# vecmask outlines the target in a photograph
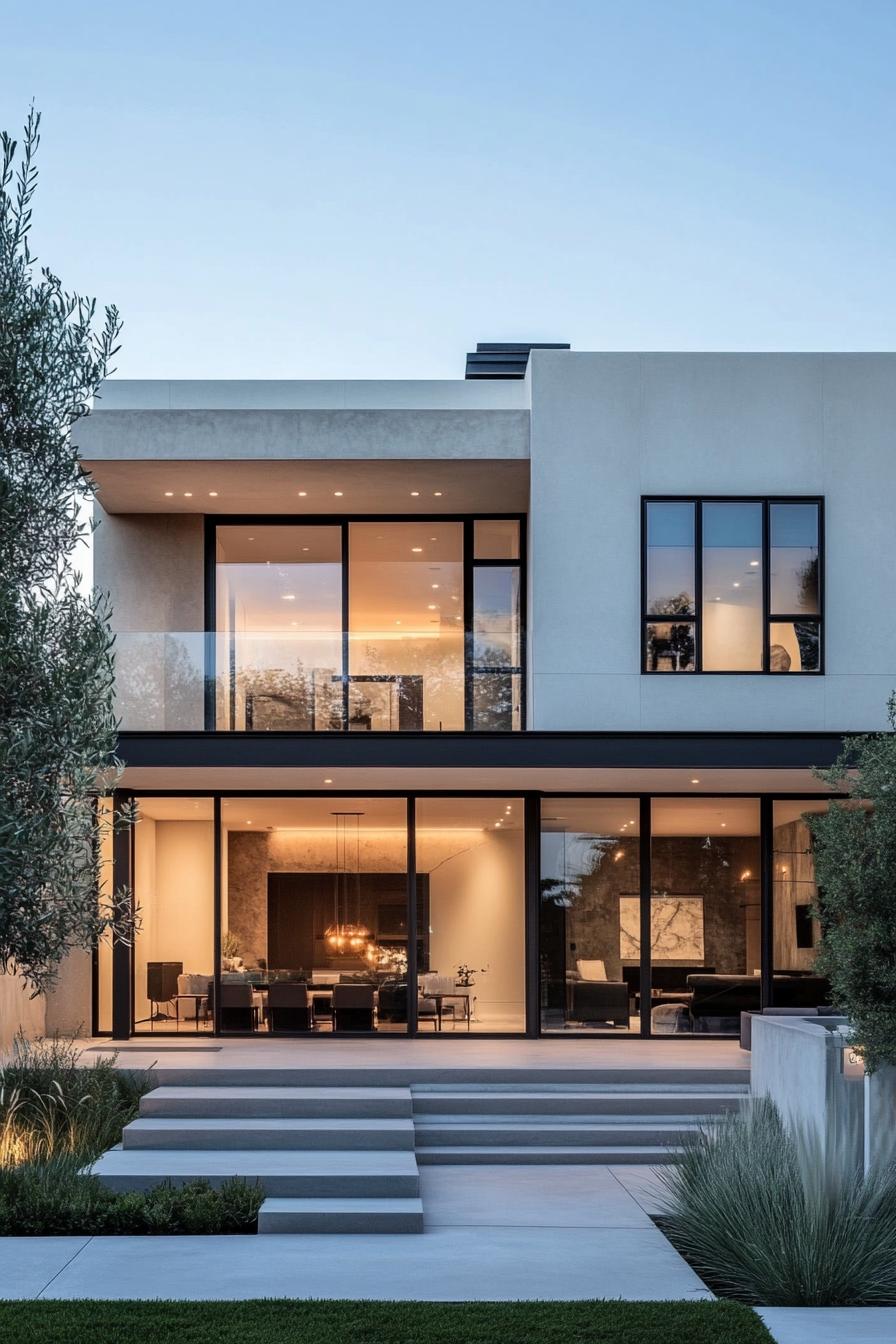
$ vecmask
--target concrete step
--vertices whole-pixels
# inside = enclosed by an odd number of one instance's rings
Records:
[[[444,1145],[418,1148],[417,1159],[419,1165],[495,1165],[499,1164],[522,1165],[542,1164],[573,1165],[587,1164],[604,1165],[638,1164],[654,1165],[672,1162],[682,1150],[675,1146],[634,1145],[617,1147],[606,1145],[580,1147],[558,1146],[462,1146]]]
[[[235,1177],[260,1184],[267,1195],[309,1198],[416,1198],[419,1194],[419,1177],[414,1153],[390,1151],[349,1151],[207,1150],[185,1151],[157,1150],[128,1150],[113,1148],[96,1161],[90,1170],[106,1187],[118,1191],[147,1190],[168,1180],[177,1186],[201,1178],[216,1187]]]
[[[258,1234],[285,1233],[419,1233],[423,1231],[423,1206],[420,1198],[390,1198],[372,1199],[350,1198],[267,1198],[259,1211]]]
[[[409,1118],[413,1110],[409,1088],[323,1087],[268,1086],[258,1087],[207,1086],[164,1086],[156,1088],[140,1100],[140,1116],[237,1118],[242,1116],[264,1118],[292,1117],[301,1118],[341,1117],[358,1118]]]
[[[503,1116],[490,1121],[472,1120],[466,1117],[440,1117],[436,1120],[418,1121],[415,1127],[418,1152],[434,1147],[455,1147],[466,1146],[578,1148],[582,1147],[657,1146],[681,1141],[684,1135],[697,1132],[698,1126],[691,1117],[664,1118],[660,1121],[632,1117],[569,1121],[562,1117],[542,1116],[513,1117]]]
[[[356,1065],[343,1060],[329,1065],[304,1062],[294,1066],[263,1063],[261,1054],[255,1064],[202,1063],[192,1068],[185,1059],[173,1066],[168,1063],[170,1056],[161,1050],[152,1072],[160,1086],[245,1087],[395,1088],[416,1086],[434,1079],[451,1085],[478,1087],[504,1084],[528,1087],[535,1085],[619,1085],[626,1087],[655,1084],[662,1088],[749,1084],[749,1066],[601,1067],[559,1063],[500,1067],[490,1061],[486,1066],[475,1063],[478,1048],[488,1043],[474,1039],[463,1044],[470,1047],[471,1062],[465,1065],[413,1062],[419,1042],[406,1041],[408,1063]],[[583,1053],[591,1048],[592,1042],[581,1041]],[[326,1051],[315,1047],[313,1053],[328,1057]],[[668,1050],[675,1053],[676,1043],[669,1043]],[[435,1049],[442,1054],[441,1043]],[[563,1057],[562,1046],[557,1059]]]
[[[565,1090],[561,1089],[509,1090],[454,1089],[441,1091],[415,1091],[413,1097],[414,1117],[437,1115],[488,1115],[521,1114],[609,1116],[614,1114],[631,1115],[713,1115],[736,1110],[748,1094],[746,1089],[701,1091]]]
[[[280,1118],[222,1118],[162,1117],[139,1117],[124,1128],[121,1144],[125,1150],[270,1150],[413,1150],[415,1141],[412,1119]]]

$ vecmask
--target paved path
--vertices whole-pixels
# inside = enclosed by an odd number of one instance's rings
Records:
[[[346,1297],[363,1299],[478,1300],[617,1298],[628,1299],[710,1299],[711,1294],[651,1222],[648,1212],[653,1184],[648,1173],[639,1168],[569,1167],[431,1167],[421,1172],[426,1231],[421,1235],[198,1237],[5,1238],[0,1257],[0,1297],[236,1299],[260,1297]]]
[[[760,1308],[759,1313],[778,1344],[893,1344],[896,1339],[896,1308]]]

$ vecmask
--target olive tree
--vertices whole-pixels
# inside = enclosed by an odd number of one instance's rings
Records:
[[[848,1016],[854,1029],[854,1044],[861,1050],[869,1073],[882,1065],[896,1065],[896,696],[891,696],[888,707],[890,731],[849,739],[833,768],[817,775],[847,798],[832,802],[827,813],[806,816],[814,841],[818,914],[823,934],[816,968],[830,980],[834,1007]]]
[[[7,133],[0,134],[0,973],[18,973],[38,992],[51,987],[62,959],[74,948],[88,947],[115,927],[126,938],[127,893],[110,891],[99,884],[101,848],[111,829],[130,824],[131,815],[110,805],[118,768],[113,756],[117,732],[112,700],[113,656],[106,601],[82,593],[74,557],[91,530],[84,508],[93,488],[81,465],[73,430],[86,414],[116,352],[121,320],[114,306],[97,322],[95,301],[67,291],[49,268],[38,269],[29,244],[41,118],[31,109],[20,149]]]

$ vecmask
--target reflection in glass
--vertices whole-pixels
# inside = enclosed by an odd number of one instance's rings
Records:
[[[695,610],[694,505],[690,502],[655,502],[647,504],[647,569],[646,616],[693,615]]]
[[[274,526],[250,524],[218,527],[216,551],[216,722],[218,729],[311,731],[342,728],[341,646],[342,612],[341,528],[337,526]]]
[[[820,627],[818,621],[807,620],[791,622],[771,622],[769,629],[769,671],[774,672],[818,672],[820,667]]]
[[[738,1035],[741,1011],[761,1008],[760,870],[759,803],[757,799],[703,798],[652,799],[651,896],[652,1031],[656,1034],[704,1033]]]
[[[471,679],[473,726],[477,731],[511,731],[519,728],[521,721],[521,701],[522,679],[521,673],[500,671],[472,672]]]
[[[629,941],[638,928],[639,886],[638,803],[624,799],[550,798],[542,801],[539,924],[540,1009],[542,1030],[615,1032],[638,1028],[635,1006],[639,983],[639,954],[632,956]]]
[[[519,532],[519,520],[482,520],[476,519],[474,523],[474,558],[478,560],[499,559],[518,560],[520,555]]]
[[[222,899],[221,1028],[225,1031],[291,1035],[350,1032],[407,1032],[407,806],[405,798],[309,797],[263,798],[222,799]]]
[[[424,521],[405,523],[352,523],[349,528],[349,728],[364,731],[464,729],[463,527],[461,523]]]
[[[775,801],[773,808],[773,968],[772,996],[775,1006],[810,1007],[824,1005],[829,1001],[829,987],[826,981],[813,974],[820,938],[820,925],[814,914],[818,893],[816,885],[812,836],[806,818],[806,814],[827,812],[828,802],[816,799]]]
[[[522,1032],[525,1027],[525,884],[523,800],[515,797],[491,798],[418,798],[416,805],[416,859],[420,883],[418,1024],[421,1035],[443,1031]]]
[[[648,623],[646,630],[645,671],[693,671],[695,663],[695,627],[693,622]]]
[[[520,573],[518,567],[492,567],[477,567],[474,573],[473,662],[475,667],[518,667],[520,663],[520,596],[519,587]]]
[[[762,505],[757,502],[704,503],[702,514],[703,542],[703,599],[702,666],[705,671],[762,671],[763,646]]]
[[[772,614],[786,615],[803,613],[819,615],[819,577],[818,506],[814,504],[770,504],[770,607]]]
[[[214,938],[214,837],[213,804],[210,798],[146,797],[137,799],[139,819],[133,830],[134,898],[141,918],[134,942],[134,1016],[136,1031],[209,1031],[214,1025],[209,985],[213,978]]]

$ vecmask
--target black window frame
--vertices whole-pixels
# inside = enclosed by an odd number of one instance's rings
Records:
[[[824,495],[738,495],[652,494],[641,496],[641,533],[640,670],[642,675],[672,677],[684,675],[721,676],[768,676],[785,679],[799,677],[817,679],[825,673],[825,544]],[[758,504],[762,506],[762,666],[758,669],[705,669],[703,663],[703,505],[718,504]],[[648,505],[663,503],[690,504],[694,506],[694,612],[692,616],[664,617],[647,613]],[[770,509],[778,504],[811,505],[818,508],[818,615],[772,612],[770,594]],[[774,671],[770,668],[770,625],[783,622],[810,621],[818,626],[818,670]],[[647,665],[648,625],[671,621],[694,626],[694,666],[688,674],[649,669]]]
[[[524,732],[527,726],[527,635],[526,622],[528,582],[527,559],[527,514],[517,512],[479,511],[475,513],[348,514],[205,514],[205,581],[204,604],[205,652],[205,731],[252,733],[252,729],[216,729],[215,688],[217,645],[216,541],[218,526],[337,526],[341,528],[342,600],[343,722],[341,729],[320,730],[321,735],[349,733],[349,724],[349,530],[352,523],[419,523],[423,521],[458,523],[462,524],[464,635],[464,733],[499,731]],[[475,570],[491,566],[519,569],[520,608],[519,615],[520,665],[515,667],[479,668],[473,664],[473,602]],[[487,674],[520,675],[520,724],[504,730],[476,727],[473,700],[474,678]],[[520,533],[517,558],[475,559],[474,526],[476,521],[516,521]],[[264,730],[264,735],[291,732],[286,730]],[[383,734],[403,730],[373,730]],[[435,734],[441,730],[433,729],[424,731]]]

